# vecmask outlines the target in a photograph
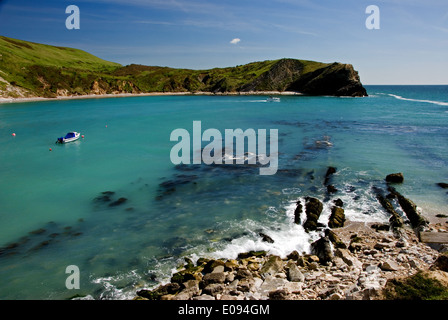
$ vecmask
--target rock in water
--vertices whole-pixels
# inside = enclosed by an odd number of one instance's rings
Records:
[[[306,231],[310,231],[318,229],[317,228],[317,222],[323,209],[323,205],[319,200],[315,198],[307,197],[306,200],[306,213],[307,219],[303,225]]]
[[[335,205],[332,209],[332,211],[331,215],[329,219],[329,224],[328,224],[330,228],[338,228],[343,227],[346,219],[345,218],[345,214],[344,209],[336,206]]]
[[[339,199],[334,200],[333,203],[337,206],[342,208],[343,206],[344,205],[342,200],[338,198]]]
[[[123,197],[121,198],[120,198],[117,200],[109,204],[109,206],[113,207],[114,206],[118,206],[126,202],[127,200],[127,199]]]
[[[325,176],[324,185],[327,185],[328,184],[331,177],[335,172],[336,174],[336,168],[334,167],[328,167],[327,171]]]
[[[260,232],[259,235],[261,238],[262,236],[262,240],[263,242],[274,243],[274,240],[269,236],[265,234]]]
[[[393,229],[401,228],[403,225],[403,221],[401,217],[395,210],[391,202],[381,194],[377,193],[376,197],[385,210],[390,214],[391,214],[391,218],[389,220],[390,224]]]
[[[442,188],[447,189],[448,187],[448,183],[437,183],[438,186]]]
[[[389,186],[389,191],[395,195],[396,196],[401,207],[406,214],[411,223],[412,227],[415,228],[421,228],[425,227],[428,223],[428,221],[421,216],[417,209],[417,206],[410,200],[406,198],[398,192],[393,188]]]
[[[402,173],[394,173],[386,176],[386,182],[395,183],[403,183],[404,179],[404,177]]]
[[[303,210],[303,207],[300,200],[299,201],[298,199],[296,208],[294,212],[294,221],[296,224],[300,224],[301,222],[301,214]]]

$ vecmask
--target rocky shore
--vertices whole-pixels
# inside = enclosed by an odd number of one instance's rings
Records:
[[[173,275],[170,282],[153,290],[138,290],[136,299],[163,300],[340,300],[367,300],[384,299],[384,290],[389,280],[406,278],[423,271],[448,285],[448,269],[441,270],[433,266],[439,257],[445,257],[442,253],[419,241],[413,229],[406,228],[402,229],[398,238],[392,232],[373,228],[376,224],[371,224],[348,222],[347,226],[326,232],[323,248],[332,248],[328,251],[318,249],[316,242],[312,254],[301,254],[295,251],[284,258],[264,252],[250,252],[239,255],[237,259],[220,259],[216,260],[200,259],[195,264],[188,260],[184,268]]]
[[[311,253],[292,252],[286,257],[275,256],[263,251],[242,253],[235,259],[211,259],[201,258],[194,262],[185,257],[185,265],[172,275],[169,283],[163,284],[152,290],[144,289],[138,291],[135,299],[150,300],[380,300],[393,298],[394,286],[413,277],[426,281],[425,286],[436,286],[448,299],[448,265],[447,244],[423,244],[419,238],[419,231],[446,232],[446,226],[439,224],[431,224],[418,213],[414,204],[396,191],[393,187],[389,186],[389,194],[384,197],[378,189],[378,200],[392,216],[387,224],[355,222],[345,220],[343,205],[339,199],[334,200],[334,205],[328,226],[322,226],[317,221],[323,206],[317,198],[307,198],[305,206],[297,202],[295,223],[302,223],[298,218],[301,211],[305,209],[307,218],[303,225],[309,230],[317,230],[321,232],[321,238],[311,244]],[[393,198],[403,207],[403,211],[409,216],[405,222],[396,212],[392,203]],[[325,184],[329,183],[331,176],[335,171],[329,168]],[[264,241],[273,241],[267,235]],[[425,291],[425,287],[419,289]]]

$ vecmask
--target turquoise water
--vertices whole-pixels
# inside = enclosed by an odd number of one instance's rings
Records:
[[[234,257],[242,251],[263,249],[284,256],[293,250],[308,251],[310,242],[318,237],[318,233],[307,234],[302,227],[293,223],[294,202],[307,196],[318,196],[326,205],[320,220],[323,224],[328,220],[330,204],[322,180],[329,165],[338,168],[332,182],[339,191],[332,197],[343,199],[348,219],[359,221],[388,221],[388,216],[380,207],[371,190],[372,186],[384,187],[384,177],[391,172],[404,172],[405,183],[397,188],[416,203],[429,219],[440,213],[447,214],[448,195],[435,183],[448,181],[448,86],[368,86],[369,98],[282,96],[280,103],[267,103],[265,96],[162,96],[0,104],[0,299],[67,299],[76,295],[102,299],[124,299],[132,296],[138,288],[153,286],[168,279],[171,273],[187,256]],[[229,165],[194,165],[174,166],[170,160],[170,150],[177,143],[169,141],[173,129],[183,128],[192,133],[193,121],[201,121],[202,129],[215,128],[224,134],[225,129],[277,129],[279,134],[279,170],[274,176],[260,176],[257,167]],[[74,264],[80,268],[80,289],[67,290],[65,268]],[[84,138],[68,145],[54,145],[56,139],[71,130],[82,132]],[[274,243],[261,242],[260,231],[274,238]],[[114,206],[109,204],[120,198],[127,198],[124,203]],[[103,192],[113,192],[108,203]]]

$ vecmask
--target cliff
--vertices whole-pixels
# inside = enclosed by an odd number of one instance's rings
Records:
[[[95,94],[139,93],[160,92],[176,92],[241,93],[247,93],[265,91],[293,91],[311,95],[356,96],[367,96],[366,91],[362,85],[358,74],[351,65],[338,63],[330,64],[306,60],[290,59],[271,60],[251,63],[234,67],[201,70],[177,69],[165,67],[147,66],[133,64],[126,66],[103,60],[81,50],[34,43],[0,36],[0,97],[50,97]]]

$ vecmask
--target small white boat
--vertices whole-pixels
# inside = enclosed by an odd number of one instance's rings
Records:
[[[280,98],[279,97],[275,97],[271,96],[267,98],[267,102],[280,102]]]
[[[80,133],[72,131],[73,132],[68,132],[65,137],[61,137],[57,139],[56,143],[60,143],[63,144],[75,141],[79,139],[80,137]]]

